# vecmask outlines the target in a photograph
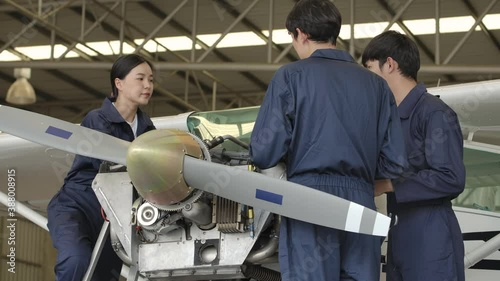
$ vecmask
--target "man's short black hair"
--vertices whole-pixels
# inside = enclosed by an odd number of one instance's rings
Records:
[[[362,57],[362,64],[366,67],[366,62],[373,60],[378,60],[380,68],[386,63],[388,56],[398,62],[401,74],[406,77],[412,78],[417,82],[417,74],[420,67],[420,60],[419,51],[416,43],[407,36],[396,31],[386,31],[372,39],[364,51]]]
[[[340,31],[342,19],[340,13],[334,4],[329,0],[298,0],[290,12],[286,20],[286,27],[289,32],[293,34],[295,39],[298,35],[296,28],[298,28],[304,33],[308,35],[310,40],[324,43],[328,42],[335,45]]]

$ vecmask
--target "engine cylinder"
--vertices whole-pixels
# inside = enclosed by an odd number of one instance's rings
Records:
[[[212,210],[209,205],[203,202],[197,201],[199,202],[191,203],[193,204],[188,204],[183,208],[182,213],[184,217],[192,221],[197,225],[202,227],[207,226],[209,226],[212,222]]]

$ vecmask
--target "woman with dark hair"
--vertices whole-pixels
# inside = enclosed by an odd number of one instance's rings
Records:
[[[76,155],[73,164],[64,181],[64,185],[51,201],[48,207],[48,227],[54,246],[58,251],[55,269],[56,280],[82,280],[90,263],[91,254],[104,221],[101,212],[101,207],[91,186],[100,166],[102,160]],[[150,62],[138,55],[131,54],[119,57],[112,66],[110,77],[112,92],[111,97],[105,99],[101,108],[93,110],[86,115],[81,125],[113,136],[128,141],[132,141],[139,135],[155,128],[150,118],[140,110],[138,106],[147,105],[153,92],[153,68]],[[119,279],[122,262],[114,252],[108,239],[103,249],[92,279],[106,281]]]

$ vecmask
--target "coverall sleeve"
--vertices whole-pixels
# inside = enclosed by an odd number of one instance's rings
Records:
[[[99,131],[106,134],[111,134],[110,126],[109,125],[107,121],[102,118],[94,111],[88,114],[82,121],[80,125],[91,129]]]
[[[394,179],[400,177],[408,165],[406,158],[406,153],[403,133],[402,132],[400,120],[395,100],[388,86],[384,84],[383,89],[384,93],[382,105],[379,118],[379,130],[378,135],[382,137],[382,143],[379,157],[377,163],[377,170],[376,179]]]
[[[398,183],[395,192],[396,198],[398,202],[408,202],[444,198],[448,197],[453,198],[457,196],[464,190],[465,184],[465,168],[463,162],[463,139],[457,117],[454,112],[436,111],[431,113],[425,121],[425,158],[428,168],[423,169],[404,177],[402,181]],[[410,163],[414,162],[410,159]]]
[[[251,137],[250,150],[250,156],[253,164],[262,169],[266,169],[275,166],[286,155],[291,139],[292,131],[293,101],[290,92],[287,87],[277,82],[273,79],[269,86],[258,114]]]

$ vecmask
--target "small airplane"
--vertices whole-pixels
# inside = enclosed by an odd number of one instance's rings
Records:
[[[248,162],[248,143],[259,107],[254,107],[206,112],[192,112],[173,116],[153,118],[157,130],[142,135],[131,143],[73,124],[38,114],[0,105],[0,168],[4,170],[16,169],[18,187],[29,185],[30,189],[17,188],[16,200],[36,210],[44,208],[52,196],[60,187],[75,153],[105,160],[92,186],[109,220],[102,230],[110,232],[115,250],[129,268],[127,276],[129,281],[144,278],[152,280],[216,280],[240,278],[252,278],[258,280],[273,280],[280,274],[270,268],[276,264],[280,215],[334,228],[384,237],[389,229],[389,218],[352,202],[286,181],[284,167],[280,166],[265,171],[256,171]],[[488,205],[474,201],[483,188],[494,189],[500,184],[486,181],[485,176],[495,177],[495,166],[500,162],[500,122],[497,111],[500,106],[500,79],[428,89],[430,93],[437,95],[457,112],[465,136],[464,147],[464,160],[467,170],[467,187],[464,195],[455,200],[455,209],[464,233],[473,243],[466,242],[466,261],[468,277],[480,280],[497,280],[500,275],[500,213],[494,213],[495,203]],[[46,229],[44,220],[27,211],[26,216]],[[1,173],[0,182],[7,182],[6,173]],[[480,266],[486,257],[490,260],[489,266]],[[2,187],[0,191],[7,193],[7,188]],[[470,205],[477,209],[460,207]],[[486,231],[488,236],[477,235]]]

